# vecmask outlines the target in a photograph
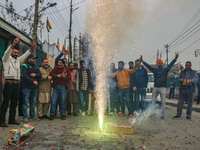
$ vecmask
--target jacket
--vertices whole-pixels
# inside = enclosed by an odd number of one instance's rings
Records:
[[[71,77],[69,68],[66,67],[60,68],[57,66],[55,66],[51,72],[50,74],[53,78],[53,85],[51,86],[55,87],[57,85],[63,85],[67,86],[68,79],[69,81]],[[56,76],[59,74],[61,74],[64,73],[66,74],[66,78],[61,77],[59,78]]]
[[[134,73],[137,69],[138,68],[135,68],[131,69],[123,69],[122,71],[118,70],[118,71],[114,73],[114,77],[117,77],[118,88],[123,89],[131,87],[130,86],[130,74]]]
[[[48,76],[50,76],[50,71],[51,73],[52,69],[49,65],[48,68],[46,68],[42,66],[40,67],[39,68],[39,69],[41,73],[41,78],[39,80],[38,88],[38,92],[46,93],[50,93],[51,91],[51,80],[48,79]]]
[[[77,77],[76,84],[76,88],[82,89],[81,88],[81,87],[83,83],[83,77],[82,68],[80,68],[79,70],[78,68]],[[91,80],[91,73],[89,69],[87,68],[86,67],[87,76],[88,84],[86,85],[88,85],[87,89],[93,89],[94,87]]]
[[[181,83],[180,86],[179,90],[181,91],[185,90],[189,90],[193,93],[195,92],[195,88],[196,84],[198,81],[198,76],[196,71],[192,70],[187,71],[186,69],[182,71],[181,72],[179,76],[179,82]],[[191,81],[190,80],[191,85],[184,85],[182,84],[182,80],[183,80],[186,79],[190,79]]]
[[[132,79],[131,80],[131,87],[142,88],[147,88],[148,81],[148,77],[147,70],[142,66],[141,65],[141,69],[137,69],[137,71],[131,75]]]
[[[37,88],[37,85],[33,84],[34,81],[39,81],[39,77],[40,79],[41,77],[42,76],[40,71],[35,64],[27,62],[26,64],[25,62],[26,66],[24,65],[22,65],[22,88],[33,89]],[[31,73],[35,73],[36,75],[35,77],[31,77],[30,75]]]
[[[176,61],[176,59],[175,59],[165,68],[154,68],[147,63],[143,61],[143,63],[154,75],[154,87],[166,87],[166,85],[167,77],[168,73]]]
[[[2,58],[4,70],[4,75],[5,79],[20,80],[21,75],[20,70],[20,63],[24,61],[31,53],[31,50],[27,50],[22,56],[16,58],[16,59],[11,56],[11,54],[14,48],[11,46],[9,46],[5,52],[3,58]]]

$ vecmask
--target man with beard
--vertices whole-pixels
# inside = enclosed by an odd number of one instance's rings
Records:
[[[66,86],[67,80],[71,79],[70,72],[69,68],[65,67],[65,61],[62,59],[61,58],[58,62],[58,65],[54,67],[50,74],[53,78],[53,93],[51,103],[50,116],[50,120],[53,120],[56,112],[56,105],[59,98],[59,109],[62,121],[63,120],[65,120],[66,101]]]
[[[138,69],[133,75],[131,80],[133,80],[132,84],[131,82],[131,87],[135,93],[135,105],[136,111],[135,115],[136,117],[140,115],[140,104],[139,97],[141,97],[141,111],[143,115],[147,115],[145,114],[144,114],[146,107],[146,100],[145,102],[146,96],[146,90],[148,82],[148,76],[147,71],[141,64],[140,58],[139,60],[138,58],[135,62],[135,64]]]
[[[78,116],[77,111],[77,106],[79,101],[78,96],[78,94],[76,90],[76,82],[77,70],[74,70],[74,65],[73,63],[69,63],[69,67],[71,76],[71,78],[68,82],[67,89],[68,87],[67,92],[67,109],[68,115],[71,115],[71,104],[73,104],[73,112],[74,116]]]
[[[22,103],[22,110],[24,121],[25,123],[29,122],[28,117],[27,109],[28,103],[29,100],[30,108],[30,113],[29,115],[30,119],[37,120],[37,119],[35,116],[35,104],[37,96],[37,87],[39,78],[41,78],[41,73],[39,69],[37,67],[35,63],[37,57],[31,54],[31,55],[28,56],[26,63],[22,65],[22,94],[23,98]]]
[[[19,99],[20,83],[20,63],[22,63],[31,53],[36,45],[34,41],[33,40],[32,47],[32,48],[27,51],[22,56],[18,57],[19,52],[19,48],[18,48],[20,40],[18,36],[14,39],[14,40],[11,46],[9,46],[7,50],[6,50],[2,59],[3,61],[4,72],[5,80],[5,86],[3,91],[4,97],[3,104],[2,102],[0,113],[0,127],[8,127],[6,123],[5,122],[6,113],[8,108],[9,107],[9,121],[8,124],[12,124],[19,125],[19,123],[15,120],[16,110],[17,103]],[[10,107],[9,105],[9,101],[10,103]]]
[[[82,114],[80,114],[84,117],[86,115],[88,115],[89,96],[89,88],[92,89],[93,87],[92,88],[91,77],[91,73],[89,69],[85,67],[85,61],[83,60],[80,61],[80,67],[82,68],[78,69],[76,83],[76,88],[79,93],[80,102]]]
[[[121,116],[120,117],[125,115],[125,108],[124,104],[123,100],[124,102],[124,96],[125,98],[129,113],[129,117],[133,118],[133,108],[132,104],[130,100],[130,93],[129,89],[130,85],[130,74],[134,73],[137,69],[136,67],[132,69],[124,69],[124,62],[119,60],[118,65],[119,70],[115,72],[112,76],[113,78],[116,77],[117,77],[117,81],[119,92],[118,90],[119,94],[119,95],[121,110],[122,112],[117,116]]]
[[[179,76],[179,82],[181,83],[180,86],[179,91],[179,95],[177,109],[177,115],[172,118],[175,119],[181,119],[183,105],[185,103],[183,102],[187,100],[187,104],[186,119],[190,120],[191,118],[192,110],[192,106],[195,94],[195,89],[196,85],[195,85],[198,81],[198,77],[197,72],[191,69],[191,62],[189,61],[187,61],[185,65],[185,70],[181,71],[180,75]]]
[[[165,68],[163,68],[163,61],[160,59],[158,59],[156,63],[157,67],[158,68],[154,68],[144,61],[142,56],[140,56],[140,59],[143,63],[154,75],[155,80],[154,81],[154,86],[152,94],[152,101],[153,111],[151,115],[152,117],[156,115],[155,112],[156,101],[158,94],[160,94],[161,100],[161,114],[160,119],[165,119],[165,110],[166,104],[165,100],[166,96],[166,82],[168,73],[176,61],[179,56],[179,53],[177,53],[176,52],[175,57],[169,65]]]
[[[47,58],[43,58],[41,67],[39,67],[40,73],[41,71],[42,76],[39,80],[38,87],[38,113],[39,119],[49,119],[49,117],[47,115],[49,109],[51,96],[51,84],[52,76],[50,76],[50,72],[52,71],[51,67],[49,66],[49,62]]]

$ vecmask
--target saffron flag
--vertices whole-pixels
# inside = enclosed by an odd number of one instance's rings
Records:
[[[48,32],[50,32],[50,28],[51,30],[52,28],[48,19],[48,18],[47,16],[46,27]]]

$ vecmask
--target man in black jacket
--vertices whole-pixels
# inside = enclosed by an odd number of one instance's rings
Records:
[[[22,67],[22,92],[23,96],[22,105],[22,110],[25,124],[26,123],[28,122],[27,105],[27,104],[29,100],[30,108],[30,119],[36,119],[35,116],[35,103],[37,96],[37,89],[38,81],[41,77],[41,73],[39,69],[36,67],[35,62],[36,57],[35,56],[31,54],[32,55],[29,55],[27,59],[27,63],[23,64]]]
[[[161,100],[161,110],[162,110],[161,114],[160,119],[164,119],[165,117],[165,109],[166,105],[165,101],[166,95],[166,82],[168,73],[176,61],[179,56],[179,53],[177,53],[176,52],[175,57],[169,65],[165,68],[163,68],[163,61],[160,59],[158,59],[156,64],[157,66],[157,68],[154,68],[147,63],[143,61],[143,57],[141,55],[140,59],[143,63],[154,75],[155,80],[154,81],[154,86],[152,94],[152,105],[154,110],[156,105],[156,101],[158,94],[160,94]],[[153,112],[152,116],[155,116],[155,112]]]

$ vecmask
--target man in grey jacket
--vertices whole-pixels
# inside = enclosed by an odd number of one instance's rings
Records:
[[[22,56],[18,57],[19,51],[18,47],[20,40],[18,36],[14,39],[14,40],[11,46],[8,47],[4,54],[3,59],[2,57],[4,70],[5,82],[5,86],[3,92],[4,97],[3,102],[1,106],[0,113],[0,127],[8,127],[6,123],[5,122],[6,113],[9,106],[9,120],[8,124],[12,124],[19,125],[19,124],[15,119],[17,102],[19,98],[20,80],[20,63],[22,62],[31,54],[32,50],[36,45],[34,41],[33,40],[32,47],[32,48],[27,51]],[[10,102],[10,108],[9,105],[9,100]]]

